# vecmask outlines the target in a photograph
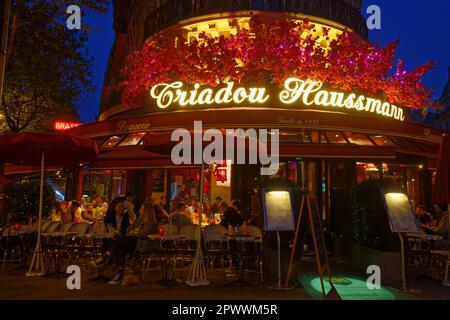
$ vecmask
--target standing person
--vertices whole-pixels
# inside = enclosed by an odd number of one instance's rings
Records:
[[[219,213],[219,208],[220,204],[224,201],[223,200],[220,196],[217,196],[215,199],[215,200],[212,206],[212,213]]]
[[[156,218],[159,224],[164,224],[169,222],[169,216],[170,218],[169,209],[167,205],[166,197],[164,195],[160,197],[160,202],[156,204],[154,204],[154,207]]]
[[[134,193],[130,192],[127,192],[125,195],[126,199],[124,203],[125,207],[126,208],[129,215],[130,223],[132,224],[136,220],[135,203],[134,205],[135,199],[135,197]]]

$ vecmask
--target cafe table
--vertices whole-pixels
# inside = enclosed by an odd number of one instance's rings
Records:
[[[255,285],[244,280],[244,270],[243,266],[244,260],[244,252],[245,246],[249,241],[253,241],[257,239],[254,235],[244,234],[226,234],[227,239],[236,243],[236,249],[237,253],[236,257],[237,267],[237,280],[231,282],[226,284],[226,286],[230,286],[240,284],[251,286],[255,286]]]
[[[160,281],[156,281],[156,283],[162,282],[167,288],[171,282],[175,282],[169,278],[169,271],[172,260],[176,255],[179,251],[177,248],[177,241],[182,240],[186,238],[184,235],[172,234],[163,235],[159,234],[154,234],[152,235],[148,235],[146,238],[151,241],[157,241],[158,243],[157,249],[152,250],[159,258],[161,266],[161,272],[162,278]]]

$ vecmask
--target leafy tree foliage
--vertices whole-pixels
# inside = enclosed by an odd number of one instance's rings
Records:
[[[77,102],[91,94],[93,90],[91,69],[93,62],[85,45],[92,28],[84,22],[86,15],[93,13],[103,13],[107,11],[110,0],[104,0],[97,1],[91,0],[34,0],[30,1],[22,0],[14,0],[12,4],[10,19],[9,38],[7,50],[7,64],[1,111],[5,117],[6,130],[14,132],[46,130],[50,128],[52,121],[56,116],[68,120],[78,120],[76,109]],[[82,11],[82,30],[69,30],[66,26],[66,20],[71,16],[65,12],[70,5],[79,5]]]

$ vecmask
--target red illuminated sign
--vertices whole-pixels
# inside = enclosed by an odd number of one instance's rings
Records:
[[[60,121],[56,121],[54,124],[54,130],[58,131],[62,131],[71,129],[77,127],[81,125],[81,123],[66,122]]]

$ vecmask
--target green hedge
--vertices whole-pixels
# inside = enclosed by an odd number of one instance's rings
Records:
[[[398,237],[391,232],[389,225],[388,217],[386,212],[381,194],[381,189],[399,189],[392,182],[384,180],[374,179],[370,179],[361,183],[353,190],[352,195],[353,200],[352,207],[352,219],[353,239],[355,244],[382,251],[395,251],[399,249]]]

